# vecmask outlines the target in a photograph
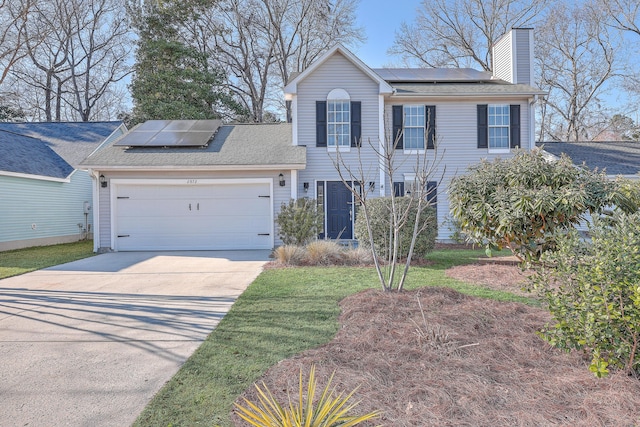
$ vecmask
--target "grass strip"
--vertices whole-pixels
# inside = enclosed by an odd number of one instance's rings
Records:
[[[177,373],[158,393],[138,418],[133,426],[231,426],[230,413],[234,400],[269,368],[282,360],[303,351],[329,342],[338,331],[339,301],[347,296],[368,288],[379,288],[374,268],[325,267],[265,270],[245,291],[216,328]],[[483,251],[459,251],[445,250],[432,253],[429,257],[433,262],[431,266],[411,268],[406,288],[416,288],[422,286],[448,286],[465,293],[494,299],[532,303],[532,300],[501,292],[475,287],[445,276],[444,270],[450,266],[474,262]]]
[[[15,250],[0,252],[0,279],[18,275],[37,270],[93,256],[93,241],[81,241],[72,243],[46,246],[41,246]]]

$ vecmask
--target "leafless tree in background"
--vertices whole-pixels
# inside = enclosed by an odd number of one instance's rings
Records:
[[[30,11],[33,5],[32,0],[0,0],[0,85],[3,83],[12,67],[26,55],[25,45],[26,41],[25,27],[28,21]]]
[[[401,58],[405,65],[425,67],[471,67],[489,71],[493,68],[492,47],[498,38],[514,27],[522,27],[535,26],[541,19],[541,14],[547,6],[548,0],[423,0],[413,23],[403,23],[397,32],[394,45],[388,52]]]
[[[123,6],[116,0],[52,0],[35,3],[32,8],[30,22],[24,26],[26,56],[13,70],[13,82],[22,94],[16,95],[21,109],[26,112],[28,119],[50,121],[71,120],[84,121],[100,119],[115,118],[115,112],[108,108],[113,101],[108,99],[117,84],[129,73],[130,37]]]
[[[588,140],[595,136],[593,130],[600,128],[609,120],[609,114],[603,109],[601,97],[606,93],[607,85],[618,73],[617,55],[619,48],[616,37],[612,35],[606,24],[608,16],[601,14],[587,6],[557,4],[536,34],[537,69],[539,73],[539,86],[550,93],[541,106],[539,139],[567,141]]]
[[[213,6],[212,12],[203,15],[199,33],[209,39],[198,44],[205,46],[215,64],[226,71],[230,86],[250,115],[244,119],[255,122],[262,122],[282,108],[281,91],[293,73],[302,71],[320,55],[337,43],[352,44],[362,40],[361,30],[355,27],[355,14],[358,0],[223,0]]]

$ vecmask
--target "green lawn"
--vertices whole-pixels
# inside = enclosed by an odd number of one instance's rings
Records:
[[[88,257],[95,255],[93,252],[93,241],[81,241],[72,243],[48,246],[33,247],[24,249],[0,252],[0,279],[18,275],[48,267],[65,263]]]
[[[306,268],[277,269],[264,271],[245,291],[210,336],[156,396],[139,417],[134,426],[231,426],[229,415],[234,399],[246,389],[270,366],[301,351],[321,345],[331,340],[338,330],[339,301],[349,295],[367,288],[378,287],[375,271],[371,268],[316,267]],[[408,289],[424,286],[447,286],[465,293],[501,300],[519,301],[534,304],[532,300],[507,293],[478,288],[444,276],[444,270],[450,266],[474,262],[484,251],[445,250],[432,253],[429,258],[435,263],[431,266],[411,268],[407,285]]]

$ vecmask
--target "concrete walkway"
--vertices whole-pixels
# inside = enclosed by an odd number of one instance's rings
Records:
[[[0,426],[129,426],[154,395],[174,374],[214,328],[236,299],[257,276],[268,259],[268,251],[217,252],[154,252],[109,253],[11,278],[0,280]]]

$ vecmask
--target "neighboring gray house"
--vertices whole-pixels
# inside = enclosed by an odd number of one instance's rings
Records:
[[[92,229],[92,180],[86,171],[78,170],[78,164],[101,145],[125,133],[127,129],[120,122],[74,123],[0,123],[0,251],[25,247],[74,241],[91,235]]]
[[[640,179],[640,142],[624,141],[611,141],[607,142],[553,142],[537,143],[537,146],[542,147],[546,152],[555,157],[559,157],[564,154],[571,158],[574,164],[579,165],[584,164],[591,169],[605,170],[607,175],[612,178],[619,176],[631,179]]]
[[[451,178],[482,159],[510,156],[517,146],[529,150],[534,147],[534,103],[543,92],[533,86],[533,35],[531,29],[513,29],[494,46],[496,70],[490,73],[467,69],[372,69],[342,46],[334,47],[291,81],[284,89],[290,123],[278,124],[222,126],[214,121],[155,121],[142,124],[124,137],[86,159],[82,164],[104,183],[96,187],[94,221],[100,226],[95,238],[96,250],[131,250],[271,248],[280,243],[273,221],[282,203],[292,198],[310,197],[316,199],[325,213],[325,224],[320,237],[353,239],[354,203],[350,192],[341,181],[332,161],[338,154],[353,166],[358,164],[357,141],[364,141],[360,152],[367,174],[365,181],[378,197],[408,191],[414,179],[415,156],[442,157],[430,187],[437,196],[438,221],[444,225],[448,215],[449,205],[446,190]],[[375,146],[397,134],[403,135],[396,153],[398,169],[393,177],[386,176],[369,141]],[[452,231],[443,225],[439,229],[439,240],[448,240]]]

